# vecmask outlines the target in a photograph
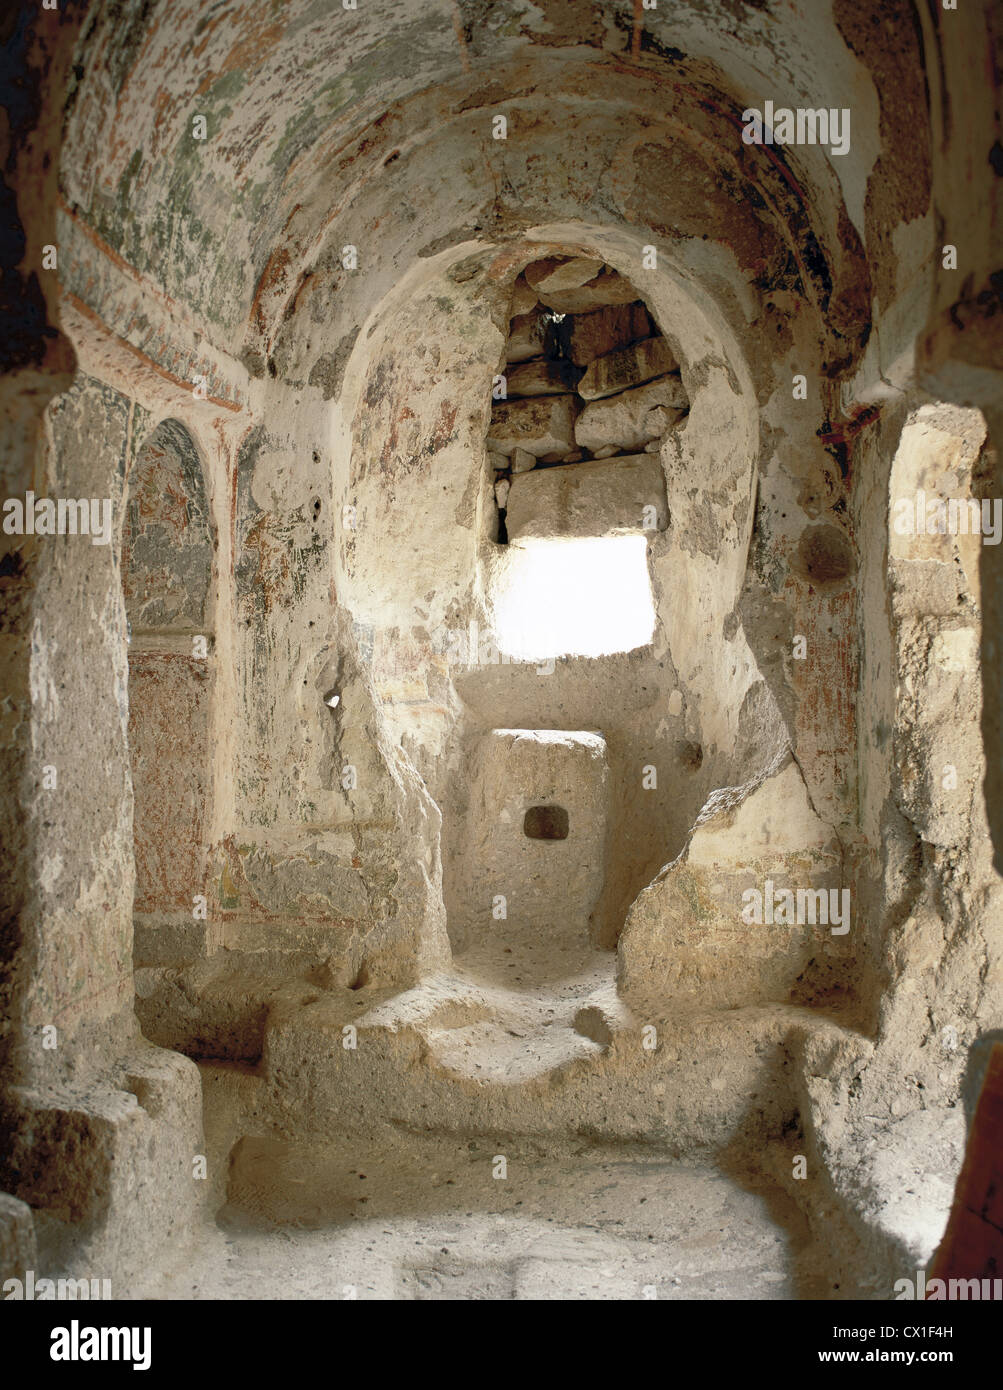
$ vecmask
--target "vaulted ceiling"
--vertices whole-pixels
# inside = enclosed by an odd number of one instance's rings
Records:
[[[355,244],[374,287],[400,276],[416,259],[468,239],[497,242],[553,221],[646,228],[662,245],[706,241],[705,274],[731,296],[782,289],[807,298],[825,318],[826,356],[837,372],[867,343],[873,294],[890,302],[897,291],[896,225],[929,212],[929,132],[922,30],[912,5],[838,0],[833,6],[684,0],[647,10],[638,0],[397,0],[359,0],[351,10],[332,0],[278,0],[258,5],[120,0],[91,6],[82,25],[67,105],[60,188],[67,218],[164,293],[174,314],[260,372],[282,323],[306,289],[315,315],[335,318],[343,244]],[[743,144],[741,112],[768,99],[780,106],[853,107],[851,152]],[[72,285],[82,299],[100,297],[92,267]],[[492,117],[508,119],[507,139],[493,139]],[[729,248],[728,273],[715,247]]]

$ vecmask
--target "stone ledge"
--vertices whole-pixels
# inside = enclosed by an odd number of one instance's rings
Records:
[[[509,542],[522,538],[580,538],[622,534],[642,534],[648,530],[665,530],[669,520],[664,477],[658,457],[643,453],[596,463],[585,463],[541,469],[514,477],[508,498],[507,523]]]

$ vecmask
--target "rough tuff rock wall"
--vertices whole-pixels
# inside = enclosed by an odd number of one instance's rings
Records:
[[[34,538],[45,553],[30,605],[30,734],[31,766],[23,805],[33,833],[29,881],[33,889],[20,914],[21,940],[32,951],[30,976],[22,987],[20,1052],[7,1118],[17,1131],[4,1145],[4,1179],[13,1194],[33,1207],[38,1256],[45,1268],[115,1268],[118,1279],[129,1280],[173,1236],[184,1238],[199,1202],[191,1165],[201,1146],[198,1072],[187,1060],[151,1047],[140,1037],[133,1010],[132,952],[134,872],[129,752],[125,607],[120,574],[120,537],[113,530],[105,545],[84,534]],[[32,482],[37,495],[108,499],[120,513],[125,478],[135,446],[135,404],[79,370],[72,385],[51,404],[45,424],[46,445]],[[127,1205],[134,1200],[144,1215],[142,1236],[131,1226]]]
[[[109,544],[94,546],[88,536],[3,535],[5,734],[4,912],[2,938],[2,1070],[6,1087],[0,1108],[0,1180],[12,1195],[4,1198],[4,1225],[20,1230],[7,1273],[23,1276],[25,1267],[85,1272],[102,1265],[124,1283],[171,1239],[186,1240],[200,1199],[192,1180],[192,1156],[202,1148],[198,1074],[193,1064],[145,1044],[133,1013],[131,791],[126,735],[126,634],[116,533]],[[31,76],[4,121],[5,190],[18,267],[7,265],[1,407],[5,496],[67,496],[118,502],[140,412],[126,396],[81,370],[59,325],[55,277],[38,274],[43,246],[57,243],[54,219],[62,113],[42,94],[66,88],[79,12],[73,6],[52,25],[7,17],[8,58]]]
[[[696,829],[678,859],[664,869],[631,905],[619,947],[618,986],[637,1012],[669,997],[686,1006],[727,1009],[788,999],[799,1004],[837,1009],[845,996],[851,922],[849,893],[843,900],[843,856],[835,833],[813,810],[800,769],[791,761],[735,806],[721,809]],[[737,904],[755,905],[744,895],[769,892],[768,884],[782,891],[811,893],[811,915],[806,923],[793,913],[736,911]]]
[[[864,740],[869,777],[863,829],[871,831],[861,863],[862,887],[872,955],[868,1007],[877,1011],[880,1064],[871,1082],[896,1091],[893,1114],[957,1101],[965,1053],[981,1032],[998,1025],[1003,999],[1000,974],[999,881],[991,866],[991,849],[981,792],[985,762],[978,734],[982,699],[977,656],[980,633],[979,536],[899,532],[903,503],[915,513],[916,495],[982,500],[985,423],[979,411],[927,403],[901,419],[892,465],[874,476],[887,479],[885,499],[871,494],[867,501],[888,528],[880,615],[869,606],[863,646],[875,677]]]

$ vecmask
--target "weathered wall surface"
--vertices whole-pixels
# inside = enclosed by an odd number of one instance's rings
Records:
[[[723,809],[697,827],[681,855],[632,904],[619,946],[619,986],[635,1008],[671,1001],[684,1007],[734,1008],[767,1002],[838,1003],[846,988],[845,959],[853,923],[850,891],[844,890],[841,846],[833,831],[813,811],[801,771],[791,761],[735,807]]]
[[[131,638],[147,632],[203,633],[209,612],[214,543],[203,467],[192,438],[178,421],[163,421],[143,444],[130,471],[122,525],[122,579]]]
[[[136,887],[135,908],[136,913],[179,912],[190,918],[194,895],[204,890],[203,857],[207,784],[211,761],[208,737],[208,675],[194,659],[174,652],[132,653],[129,664],[129,737],[134,793]]]
[[[465,818],[465,842],[461,851],[463,880],[451,925],[451,939],[461,947],[475,937],[528,935],[557,944],[588,941],[590,917],[604,880],[607,809],[607,772],[605,742],[599,734],[580,731],[497,729],[483,738],[466,771],[473,787]],[[535,808],[539,824],[527,823],[527,817]]]
[[[38,540],[52,550],[36,592],[32,647],[33,743],[40,765],[54,767],[58,779],[44,811],[40,803],[35,866],[45,947],[35,977],[34,1024],[65,1021],[72,1030],[87,1022],[112,1019],[127,1009],[130,991],[129,960],[134,867],[130,851],[132,796],[126,736],[128,709],[124,611],[115,544],[94,544],[94,537],[65,535]],[[72,388],[54,402],[50,413],[52,445],[38,495],[110,499],[113,513],[120,510],[130,442],[131,403],[111,388],[79,375]],[[69,594],[86,595],[84,612],[76,617]]]
[[[205,954],[207,922],[193,917],[194,903],[205,890],[205,861],[214,760],[210,746],[213,663],[211,605],[215,546],[203,465],[192,437],[178,421],[163,421],[143,443],[129,471],[122,517],[122,582],[129,632],[129,753],[134,795],[133,830],[136,881],[133,916],[137,932],[135,959],[143,965]]]

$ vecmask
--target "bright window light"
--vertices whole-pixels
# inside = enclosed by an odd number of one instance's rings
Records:
[[[517,660],[537,660],[566,655],[593,657],[632,650],[650,642],[656,621],[644,536],[628,536],[580,539],[526,539],[509,544],[504,560],[496,572],[493,595],[496,642],[501,653]]]

